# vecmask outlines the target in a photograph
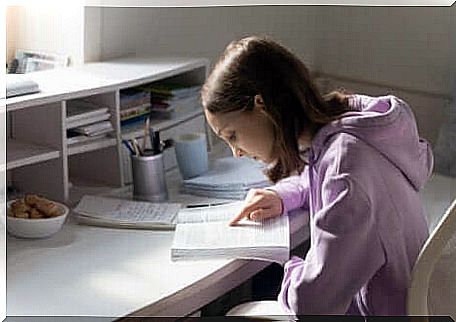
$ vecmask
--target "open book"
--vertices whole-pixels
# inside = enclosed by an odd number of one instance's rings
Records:
[[[243,201],[205,208],[182,209],[179,213],[174,238],[171,249],[171,260],[191,260],[220,258],[229,259],[244,258],[270,261],[282,264],[289,259],[290,238],[288,216],[280,216],[273,219],[268,219],[261,222],[255,222],[243,219],[237,226],[229,226],[228,221],[243,207]]]

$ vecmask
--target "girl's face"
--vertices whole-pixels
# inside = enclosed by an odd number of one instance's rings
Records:
[[[264,104],[260,96],[256,95],[255,102],[253,110],[249,111],[236,111],[225,113],[212,113],[206,110],[205,113],[208,123],[214,132],[229,145],[234,157],[246,156],[269,164],[274,162],[273,152],[274,132],[272,123],[264,111]]]

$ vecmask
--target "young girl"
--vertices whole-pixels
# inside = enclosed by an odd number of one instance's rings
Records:
[[[418,136],[415,119],[409,106],[403,101],[393,96],[373,97],[333,92],[323,98],[312,81],[304,64],[288,50],[268,38],[248,37],[231,43],[215,66],[202,89],[202,101],[207,121],[215,133],[229,144],[234,155],[254,158],[268,164],[267,175],[275,185],[266,189],[256,189],[249,192],[244,209],[231,220],[233,225],[244,218],[258,220],[287,214],[291,210],[299,207],[308,208],[310,215],[310,248],[305,258],[292,257],[284,266],[284,275],[278,300],[283,309],[290,314],[326,314],[405,315],[407,290],[413,265],[428,234],[425,212],[418,192],[426,182],[432,170],[433,158],[428,144]]]

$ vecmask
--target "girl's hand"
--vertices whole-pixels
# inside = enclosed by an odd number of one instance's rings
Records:
[[[263,189],[250,189],[245,199],[245,205],[241,212],[232,219],[229,223],[229,225],[234,225],[244,218],[247,218],[253,220],[262,220],[268,218],[275,217],[281,215],[283,210],[283,206],[282,201],[278,194],[274,191]]]

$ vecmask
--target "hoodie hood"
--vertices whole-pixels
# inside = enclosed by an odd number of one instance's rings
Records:
[[[433,164],[433,157],[431,149],[428,143],[419,137],[415,118],[411,109],[404,101],[394,96],[372,97],[361,95],[349,95],[349,103],[353,110],[343,114],[343,117],[328,124],[319,130],[312,142],[312,160],[317,160],[329,138],[338,133],[343,132],[350,134],[365,142],[380,153],[399,169],[417,191],[423,187],[432,172]]]

